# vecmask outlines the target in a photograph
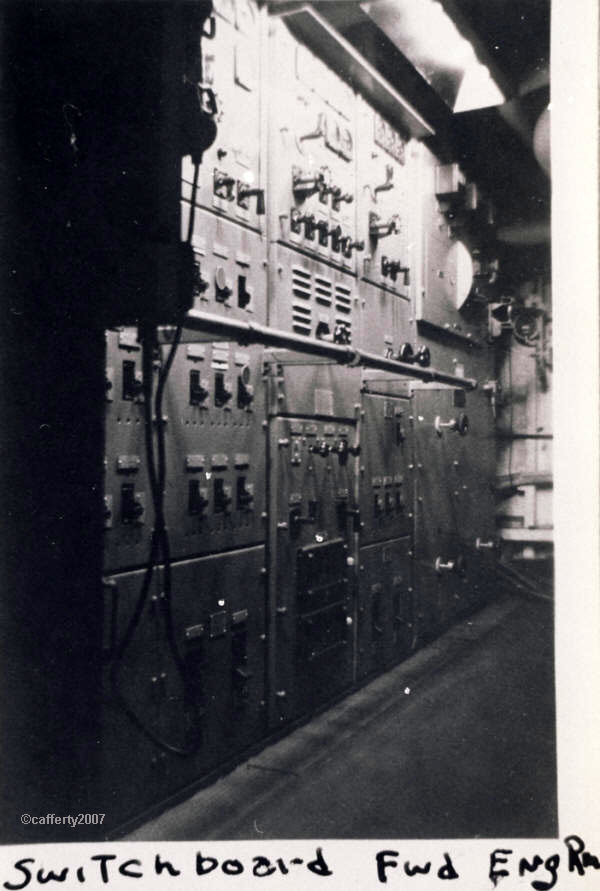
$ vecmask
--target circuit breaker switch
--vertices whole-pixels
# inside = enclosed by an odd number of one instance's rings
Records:
[[[369,234],[372,239],[376,240],[380,238],[388,236],[397,232],[398,230],[396,215],[392,216],[388,221],[384,223],[380,222],[380,218],[378,214],[370,211],[369,218]]]
[[[216,196],[230,201],[234,199],[234,187],[236,182],[235,178],[215,169],[213,176],[213,191]]]
[[[221,478],[214,478],[214,493],[213,497],[214,513],[229,513],[230,507],[232,502],[231,491],[231,487],[224,484],[224,480]]]
[[[125,401],[134,401],[141,397],[143,389],[142,375],[141,371],[136,370],[136,364],[134,360],[124,360],[122,366],[122,399]]]
[[[245,475],[237,478],[236,501],[236,506],[238,510],[247,511],[252,509],[252,504],[254,500],[254,486],[251,484],[247,484]]]
[[[228,388],[226,378],[222,372],[215,372],[215,381],[214,398],[215,406],[222,407],[232,398],[232,391]]]
[[[240,409],[248,408],[254,400],[254,395],[253,386],[249,383],[250,379],[250,370],[248,366],[245,366],[240,373],[238,377],[237,394],[237,404]]]
[[[207,490],[200,487],[200,480],[188,480],[188,514],[192,516],[201,516],[208,505]]]
[[[350,258],[353,250],[362,251],[365,249],[365,243],[361,240],[352,240],[350,236],[344,236],[340,241],[342,251],[345,257]]]
[[[209,395],[208,390],[203,384],[198,370],[190,370],[189,381],[189,401],[190,405],[202,405]]]
[[[249,199],[256,196],[256,215],[265,215],[265,190],[262,188],[249,188],[243,183],[238,180],[237,187],[237,205],[247,210],[249,206]]]
[[[294,168],[292,174],[292,190],[295,196],[300,200],[318,191],[324,186],[325,182],[323,173],[313,174],[305,174],[297,168]]]
[[[121,505],[120,514],[121,522],[126,525],[143,524],[145,509],[143,493],[137,492],[133,483],[124,483],[121,487]]]

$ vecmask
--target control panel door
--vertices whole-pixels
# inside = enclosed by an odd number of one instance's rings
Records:
[[[172,557],[180,558],[263,542],[266,536],[266,445],[264,384],[262,377],[262,348],[257,346],[241,347],[235,344],[184,342],[178,348],[168,379],[164,407],[168,433],[169,459],[166,492],[166,510]]]
[[[362,401],[360,435],[361,445],[360,478],[361,544],[412,533],[413,516],[413,424],[410,419],[412,410],[410,400],[363,394]]]

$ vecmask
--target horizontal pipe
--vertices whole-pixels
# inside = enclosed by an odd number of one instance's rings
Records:
[[[306,354],[334,360],[340,364],[367,367],[392,372],[396,374],[429,382],[443,383],[458,388],[469,390],[477,388],[476,379],[459,377],[436,370],[398,361],[344,345],[310,338],[251,322],[226,318],[218,315],[197,310],[190,310],[185,317],[184,327],[225,339],[236,341],[242,344],[259,343],[267,347],[293,350]]]

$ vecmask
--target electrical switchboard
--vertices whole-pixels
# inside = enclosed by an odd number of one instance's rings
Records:
[[[171,352],[169,328],[143,349],[134,327],[107,333],[105,534],[106,610],[102,757],[111,801],[122,793],[114,764],[130,778],[120,806],[123,819],[223,768],[245,749],[395,664],[484,601],[492,587],[496,547],[493,522],[494,416],[486,389],[473,392],[360,369],[354,347],[422,368],[433,365],[478,375],[490,362],[479,339],[476,315],[465,313],[460,214],[473,198],[457,166],[444,164],[381,113],[370,102],[365,85],[328,66],[280,19],[250,0],[219,2],[202,38],[202,101],[211,103],[218,134],[198,167],[183,158],[180,235],[194,251],[194,309],[348,347],[343,365],[300,352],[222,341],[183,328],[176,352]],[[153,448],[165,456],[163,486],[153,484],[147,456]],[[159,418],[155,394],[164,387]]]

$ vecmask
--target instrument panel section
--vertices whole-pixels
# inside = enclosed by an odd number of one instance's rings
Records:
[[[302,336],[315,338],[341,344],[360,343],[360,309],[357,282],[355,278],[335,268],[324,264],[315,259],[296,252],[278,244],[274,261],[270,267],[268,323],[273,326]]]
[[[405,299],[363,280],[360,284],[360,308],[361,314],[360,337],[360,347],[367,351],[402,361],[416,361],[415,328],[411,303]]]
[[[266,465],[265,392],[262,370],[263,349],[259,346],[242,347],[225,342],[209,343],[190,342],[179,345],[168,379],[164,401],[168,430],[168,467],[165,506],[172,556],[176,559],[264,542],[266,535]]]
[[[352,682],[354,571],[352,567],[352,541],[358,529],[358,507],[356,499],[356,428],[354,424],[297,418],[276,418],[271,421],[270,443],[271,491],[270,513],[272,552],[270,596],[274,632],[272,653],[274,685],[271,704],[271,719],[275,726],[307,712]]]
[[[152,497],[148,479],[144,431],[145,398],[142,374],[142,352],[135,327],[106,331],[105,400],[105,420],[104,557],[104,570],[108,571],[142,564],[148,559],[153,516]]]
[[[316,359],[312,361],[305,355],[288,351],[265,351],[265,368],[268,385],[268,410],[270,415],[291,415],[356,420],[360,407],[361,370],[357,368],[346,367]]]
[[[215,106],[211,109],[217,129],[216,140],[205,150],[201,165],[194,165],[191,156],[184,156],[182,164],[183,195],[186,199],[246,226],[262,232],[265,216],[265,172],[261,167],[261,70],[264,11],[252,0],[219,0],[214,3],[215,11],[202,39],[203,92],[210,97]]]
[[[270,81],[269,109],[270,193],[271,230],[273,239],[300,249],[349,271],[355,271],[356,257],[365,247],[356,238],[355,222],[356,166],[355,129],[355,94],[351,87],[305,46],[294,38],[281,20],[270,22],[270,47],[274,75]]]
[[[358,236],[366,245],[359,264],[360,275],[366,280],[386,290],[410,300],[418,255],[415,203],[417,191],[418,161],[414,143],[401,134],[360,96],[357,103],[357,131],[361,137],[358,143],[357,224]]]
[[[360,494],[361,544],[365,545],[376,541],[398,536],[411,534],[413,522],[413,426],[411,400],[363,394],[361,410],[360,437],[361,450],[360,461]]]
[[[233,318],[265,324],[267,308],[267,259],[265,238],[259,234],[218,217],[192,205],[187,201],[181,201],[182,238],[186,240],[191,226],[191,241],[194,259],[193,284],[193,309]]]

